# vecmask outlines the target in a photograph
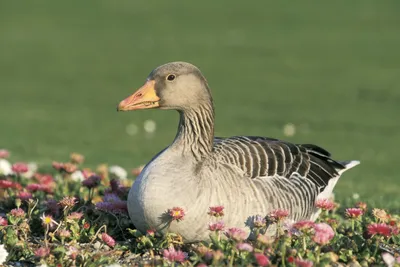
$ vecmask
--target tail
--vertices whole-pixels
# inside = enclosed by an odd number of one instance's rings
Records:
[[[346,171],[360,164],[360,161],[356,160],[353,160],[349,161],[344,161],[338,162],[345,168],[338,170],[339,175],[341,175]]]

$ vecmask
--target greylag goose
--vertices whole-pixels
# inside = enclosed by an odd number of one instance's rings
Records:
[[[289,219],[293,222],[301,220],[315,220],[318,215],[318,210],[314,205],[317,199],[329,197],[336,183],[343,172],[357,165],[359,161],[334,161],[327,151],[315,145],[305,144],[299,145],[266,137],[250,136],[239,136],[227,138],[214,138],[214,109],[212,97],[207,81],[198,68],[191,64],[183,62],[173,62],[158,67],[151,72],[143,86],[119,104],[118,110],[125,111],[154,108],[178,110],[180,118],[177,134],[172,144],[157,154],[144,168],[133,184],[128,197],[128,209],[130,218],[137,229],[143,232],[150,228],[163,233],[168,231],[178,233],[182,236],[185,242],[195,242],[209,239],[208,223],[210,222],[207,212],[210,206],[224,205],[224,221],[227,226],[240,228],[249,232],[249,220],[256,215],[266,215],[274,209],[285,209],[290,212]],[[165,212],[174,207],[181,207],[185,212],[184,221],[171,221]]]

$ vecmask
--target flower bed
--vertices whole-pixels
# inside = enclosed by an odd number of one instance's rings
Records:
[[[330,200],[324,199],[316,202],[316,207],[323,211],[316,222],[302,221],[293,224],[285,219],[291,214],[285,210],[275,210],[268,214],[254,216],[251,238],[247,240],[247,234],[240,229],[230,227],[224,224],[224,206],[211,207],[205,216],[209,216],[210,220],[209,228],[211,241],[195,244],[183,244],[182,239],[179,235],[172,233],[162,236],[150,228],[145,234],[135,230],[128,217],[126,197],[133,179],[127,179],[127,173],[122,167],[101,165],[95,171],[83,167],[84,156],[73,153],[67,163],[53,162],[53,173],[42,173],[34,164],[16,163],[12,164],[8,161],[9,153],[5,150],[0,150],[0,244],[0,264],[11,265],[18,263],[33,266],[40,264],[51,266],[106,266],[114,263],[127,266],[147,264],[157,266],[179,265],[196,266],[220,265],[237,266],[253,265],[264,266],[344,266],[349,263],[364,266],[379,265],[400,266],[400,217],[378,208],[370,208],[364,203],[360,202],[351,207],[344,208]],[[172,207],[167,212],[172,220],[180,221],[185,219],[185,211],[179,207]],[[132,171],[135,176],[140,173],[141,167]],[[274,230],[273,238],[264,233]]]

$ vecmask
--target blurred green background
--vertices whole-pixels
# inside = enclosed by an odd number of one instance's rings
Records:
[[[12,160],[35,161],[43,165],[50,164],[52,160],[66,161],[71,151],[86,155],[88,165],[93,167],[100,163],[118,164],[129,169],[149,161],[151,157],[171,142],[176,133],[178,118],[176,112],[154,110],[123,113],[116,113],[116,104],[142,85],[149,72],[156,66],[171,61],[184,60],[199,66],[207,78],[212,89],[216,106],[216,134],[220,136],[243,135],[259,135],[279,138],[298,143],[315,143],[327,149],[339,160],[358,159],[362,161],[361,165],[345,174],[337,186],[336,195],[342,200],[357,194],[363,199],[389,207],[399,208],[400,178],[398,172],[400,136],[400,1],[322,1],[316,2],[219,1],[0,1],[0,146],[12,152]],[[146,134],[142,126],[146,120],[156,121],[157,129],[153,135]],[[293,136],[285,136],[283,128],[292,122],[296,131]]]

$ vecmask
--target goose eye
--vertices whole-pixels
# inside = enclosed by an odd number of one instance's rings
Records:
[[[175,75],[171,74],[167,76],[167,80],[169,81],[173,81],[176,77]]]

